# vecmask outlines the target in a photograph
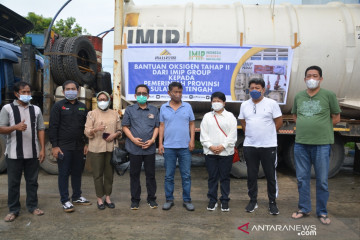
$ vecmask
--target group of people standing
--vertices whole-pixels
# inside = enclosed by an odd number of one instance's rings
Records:
[[[170,210],[174,204],[174,178],[177,161],[181,175],[183,206],[189,211],[195,211],[191,199],[191,152],[195,146],[195,118],[190,104],[181,101],[183,86],[177,82],[172,82],[167,89],[171,100],[161,106],[160,111],[154,106],[147,103],[149,96],[149,88],[145,85],[138,85],[135,90],[136,104],[128,106],[121,122],[118,113],[110,108],[110,95],[102,91],[96,95],[98,108],[88,112],[84,104],[78,101],[79,85],[75,82],[69,80],[63,84],[64,99],[55,103],[51,111],[49,130],[49,138],[52,145],[52,155],[57,159],[59,171],[58,182],[61,203],[65,212],[75,211],[74,205],[88,205],[92,203],[81,195],[81,178],[86,156],[91,163],[98,209],[115,208],[115,204],[111,198],[114,171],[110,161],[116,140],[126,134],[125,148],[129,152],[130,166],[130,175],[131,209],[136,210],[140,208],[141,192],[140,175],[143,162],[146,176],[147,202],[151,208],[157,208],[156,195],[157,186],[155,176],[155,168],[156,138],[159,137],[158,152],[164,155],[165,173],[164,187],[166,200],[161,209]],[[333,125],[340,121],[340,110],[335,94],[319,87],[323,77],[321,68],[312,66],[305,70],[305,82],[308,88],[296,95],[292,111],[296,125],[295,163],[299,194],[298,210],[291,217],[296,219],[308,216],[311,210],[310,193],[310,168],[314,165],[317,178],[316,191],[317,205],[316,213],[322,224],[330,224],[326,208],[328,197],[327,175],[329,166],[330,144],[334,143]],[[8,168],[8,199],[9,213],[4,220],[11,223],[20,213],[19,191],[21,176],[24,170],[27,191],[26,204],[28,211],[36,215],[45,214],[38,206],[37,191],[38,185],[37,181],[39,165],[45,158],[45,136],[43,118],[39,107],[30,104],[31,96],[31,86],[24,82],[17,82],[14,87],[14,92],[17,99],[3,107],[0,113],[0,134],[7,134],[6,160]],[[277,160],[277,132],[282,125],[282,114],[279,106],[275,101],[265,97],[265,83],[262,78],[249,80],[250,99],[241,104],[239,118],[245,135],[243,146],[244,157],[247,165],[247,178],[248,193],[250,200],[245,210],[252,213],[258,206],[257,201],[258,190],[257,181],[260,162],[266,175],[270,214],[277,215],[279,211],[276,202],[278,191],[276,172]],[[223,92],[214,92],[211,96],[211,105],[213,110],[204,115],[200,128],[200,141],[203,147],[208,175],[208,202],[207,210],[214,211],[221,201],[221,211],[229,212],[230,176],[235,144],[237,140],[237,121],[234,115],[225,109],[226,97]],[[71,176],[72,195],[70,200],[68,188],[69,176]],[[218,182],[222,195],[218,198]]]

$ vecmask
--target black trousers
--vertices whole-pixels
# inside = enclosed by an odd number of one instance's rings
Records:
[[[221,195],[220,200],[222,203],[230,200],[229,196],[230,192],[230,173],[232,166],[233,155],[228,156],[210,155],[205,155],[206,166],[208,173],[208,192],[207,196],[210,202],[217,202],[218,183],[220,179],[220,185]]]
[[[8,180],[8,202],[9,212],[19,214],[21,207],[19,200],[20,196],[20,187],[23,170],[24,172],[24,176],[26,183],[26,206],[29,212],[33,212],[38,206],[38,199],[37,195],[38,185],[39,160],[35,158],[29,159],[11,159],[6,157],[7,168]]]
[[[141,192],[140,176],[142,164],[144,161],[144,166],[146,178],[147,195],[147,201],[156,200],[156,195],[155,197],[157,187],[156,183],[155,174],[155,154],[145,155],[137,155],[129,154],[130,164],[130,180],[131,202],[138,202],[142,199],[140,198]]]
[[[72,197],[71,197],[73,201],[81,197],[82,192],[81,189],[81,183],[82,173],[84,169],[85,163],[84,157],[83,150],[62,150],[64,154],[63,160],[57,159],[59,173],[58,176],[58,183],[59,191],[61,199],[60,200],[62,204],[69,201],[69,192],[68,188],[69,182],[69,176],[71,176],[71,184],[73,192]]]
[[[257,180],[260,162],[261,162],[267,181],[267,189],[269,201],[273,201],[277,198],[278,190],[276,173],[277,161],[277,147],[262,148],[248,147],[244,146],[243,149],[245,159],[247,166],[247,172],[248,178],[247,176],[248,194],[251,201],[257,201],[258,189]]]

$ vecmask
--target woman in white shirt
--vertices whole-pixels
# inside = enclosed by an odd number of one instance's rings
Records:
[[[209,203],[207,209],[212,211],[216,210],[218,198],[217,199],[218,182],[220,181],[221,196],[219,199],[221,203],[221,210],[226,212],[230,210],[229,208],[230,178],[230,172],[231,170],[235,144],[237,140],[237,121],[233,113],[226,111],[224,107],[225,107],[226,98],[224,93],[220,92],[215,92],[211,95],[212,111],[205,114],[201,123],[200,141],[203,146],[208,174],[208,193]]]

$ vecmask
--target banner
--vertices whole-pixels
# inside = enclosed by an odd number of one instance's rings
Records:
[[[150,101],[166,101],[171,100],[167,92],[169,84],[174,81],[179,82],[183,85],[183,101],[209,101],[210,97],[213,92],[220,91],[225,94],[228,102],[241,102],[250,98],[248,84],[251,79],[256,78],[264,78],[266,91],[264,96],[274,99],[280,104],[285,104],[288,90],[293,52],[292,47],[266,46],[243,46],[221,45],[211,46],[203,45],[199,46],[195,45],[190,46],[174,44],[162,44],[160,45],[129,45],[124,51],[123,59],[125,80],[125,96],[127,100],[134,101],[135,87],[140,84],[144,84],[148,86],[150,90]]]

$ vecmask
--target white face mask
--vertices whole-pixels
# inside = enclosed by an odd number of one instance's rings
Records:
[[[314,89],[318,87],[320,82],[320,80],[308,79],[310,80],[306,80],[306,86],[310,89]]]
[[[214,111],[218,111],[222,109],[223,107],[224,109],[224,107],[223,103],[219,102],[213,102],[212,105],[212,107]]]
[[[107,109],[109,105],[109,101],[98,101],[97,104],[99,108],[99,109],[104,110],[106,110]]]

